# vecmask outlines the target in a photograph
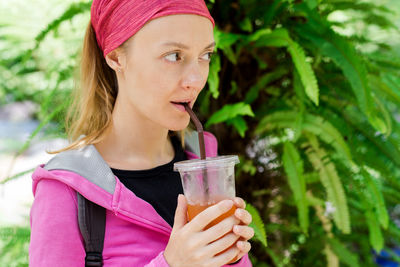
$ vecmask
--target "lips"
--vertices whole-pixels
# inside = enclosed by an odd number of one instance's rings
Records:
[[[179,105],[183,105],[182,106],[186,103],[191,107],[192,107],[191,103],[193,102],[189,100],[184,100],[182,101],[171,101],[171,103]]]
[[[184,105],[186,103],[188,104],[191,109],[193,105],[193,104],[191,100],[183,100],[181,101],[171,101],[171,104],[175,106],[179,111],[184,112],[186,113],[186,109]]]

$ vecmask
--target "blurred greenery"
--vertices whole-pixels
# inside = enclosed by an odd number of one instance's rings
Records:
[[[220,0],[206,2],[216,22],[215,37],[217,44],[217,52],[211,63],[208,85],[199,96],[195,110],[209,131],[218,137],[220,154],[239,154],[241,162],[237,169],[237,194],[249,202],[249,211],[257,218],[253,226],[257,231],[250,256],[254,266],[375,266],[373,251],[389,250],[400,246],[399,204],[400,196],[400,1],[392,0]],[[40,128],[51,122],[57,125],[50,134],[64,136],[63,119],[71,90],[83,34],[89,18],[90,1],[38,1],[15,0],[0,2],[0,104],[29,100],[39,104],[34,117],[42,122]],[[9,266],[16,255],[14,245],[21,253],[22,262],[26,262],[26,250],[20,249],[29,241],[26,229],[14,228],[22,235],[13,235],[23,243],[12,241],[0,261],[0,265]],[[37,131],[19,149],[20,154],[29,146]],[[268,236],[268,247],[264,239],[264,226]],[[391,253],[391,261],[400,261]],[[3,229],[2,233],[12,230]]]

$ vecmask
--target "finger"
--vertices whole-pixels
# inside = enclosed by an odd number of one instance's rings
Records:
[[[204,253],[207,255],[216,255],[219,253],[232,246],[235,246],[237,241],[240,240],[238,236],[232,233],[228,233],[228,234],[209,244],[204,248]]]
[[[239,236],[246,240],[246,241],[250,239],[254,236],[254,229],[250,227],[241,225],[235,225],[233,228],[233,233],[234,233]]]
[[[235,261],[240,261],[244,255],[245,256],[251,249],[251,245],[249,242],[249,245],[244,244],[244,245],[238,241],[237,243],[236,241],[236,246],[239,248],[240,252],[236,258],[235,257]],[[241,238],[240,241],[243,241]]]
[[[239,197],[235,197],[234,200],[235,205],[239,208],[244,209],[245,209],[246,205],[245,201],[241,198]]]
[[[239,252],[245,254],[249,252],[251,248],[251,244],[249,242],[245,241],[238,241],[236,244],[238,249],[241,251]]]
[[[226,218],[217,224],[213,226],[201,233],[201,239],[203,240],[203,244],[205,245],[210,243],[220,238],[226,234],[230,232],[232,232],[233,227],[239,223],[241,222],[236,218],[232,216]]]
[[[231,209],[233,205],[234,204],[232,200],[223,200],[214,205],[209,207],[203,211],[199,213],[196,217],[194,217],[190,223],[191,231],[193,231],[198,232],[202,230],[210,223],[217,218]]]
[[[174,223],[173,228],[178,229],[182,228],[187,222],[187,204],[185,196],[181,194],[178,195],[177,207],[175,212]]]
[[[237,217],[243,224],[248,225],[252,222],[252,217],[250,213],[246,210],[244,209],[236,209],[235,213],[235,217]]]
[[[233,247],[229,249],[225,252],[212,258],[207,266],[221,266],[226,264],[235,259],[240,252],[240,250],[236,247],[238,246],[233,246]]]

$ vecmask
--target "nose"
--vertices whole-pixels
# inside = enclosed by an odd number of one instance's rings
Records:
[[[187,65],[187,67],[183,73],[181,84],[183,88],[195,90],[196,92],[201,90],[204,86],[206,78],[207,78],[208,72],[204,70],[204,67],[202,66],[197,62],[194,62],[189,65]]]

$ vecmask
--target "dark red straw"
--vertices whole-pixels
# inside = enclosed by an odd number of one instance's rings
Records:
[[[198,134],[199,143],[200,149],[200,158],[202,159],[206,159],[206,157],[204,141],[203,127],[201,123],[195,114],[186,102],[184,105],[186,110],[189,114],[192,120],[196,127]]]
[[[186,102],[184,106],[186,110],[189,114],[191,118],[191,119],[195,125],[198,132],[199,145],[200,147],[201,160],[205,160],[206,158],[205,148],[204,141],[203,127],[201,123],[195,114]],[[203,180],[205,189],[206,189],[204,193],[205,195],[205,201],[208,202],[209,196],[208,177],[207,170],[203,168],[202,172],[203,176]]]

